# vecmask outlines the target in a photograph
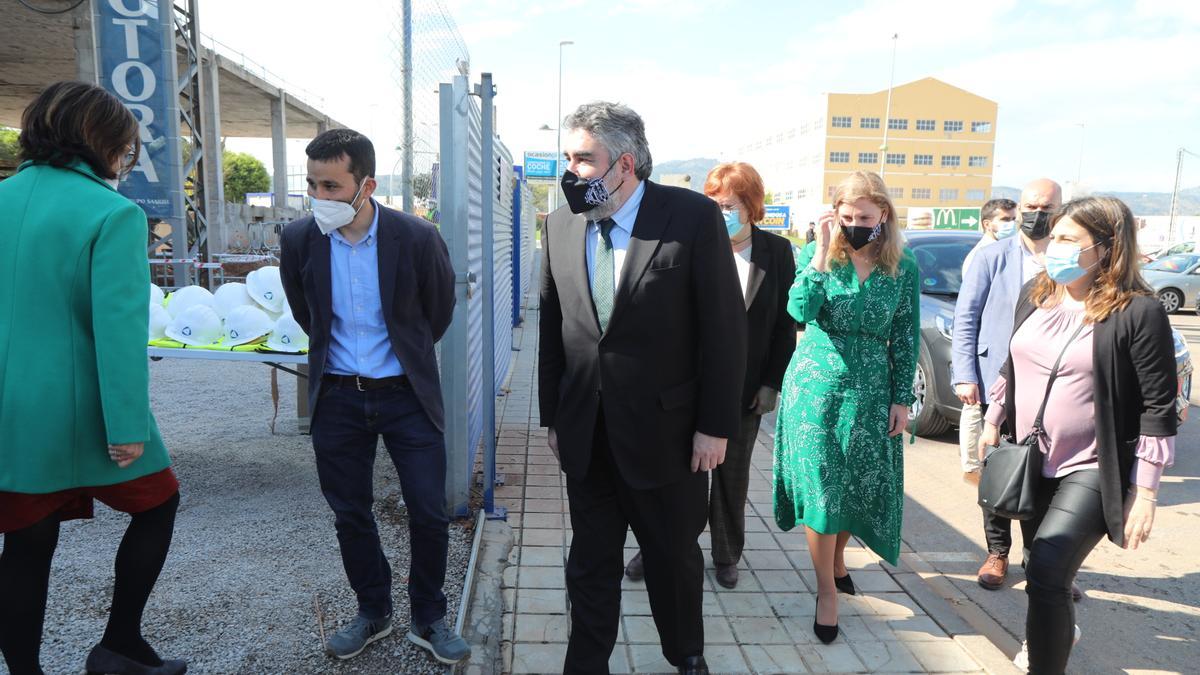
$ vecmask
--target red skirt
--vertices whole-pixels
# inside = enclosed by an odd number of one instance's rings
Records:
[[[133,514],[149,510],[162,504],[178,491],[179,485],[176,476],[169,467],[159,472],[121,483],[104,486],[79,487],[46,494],[31,494],[0,491],[0,534],[27,528],[50,517],[56,517],[60,522],[75,519],[91,519],[94,514],[94,500],[98,500],[115,510]]]

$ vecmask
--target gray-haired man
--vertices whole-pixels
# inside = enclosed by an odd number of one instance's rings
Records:
[[[730,321],[746,311],[720,210],[714,201],[688,190],[648,182],[652,164],[641,118],[626,106],[608,103],[585,104],[564,120],[566,172],[562,184],[569,205],[549,214],[543,236],[539,378],[541,423],[566,475],[573,539],[566,570],[566,584],[572,607],[572,629],[563,671],[570,673],[606,673],[617,633],[626,531],[632,527],[643,553],[647,590],[665,658],[683,673],[704,673],[702,604],[703,562],[698,542],[707,518],[707,471],[723,462],[726,440],[737,432],[746,347],[745,321]]]

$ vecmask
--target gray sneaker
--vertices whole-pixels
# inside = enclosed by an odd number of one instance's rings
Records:
[[[370,644],[389,635],[392,631],[391,618],[387,617],[376,620],[370,620],[360,613],[350,624],[330,637],[326,644],[326,654],[341,660],[349,659],[358,655]]]
[[[432,624],[425,626],[413,623],[408,634],[408,639],[414,643],[430,651],[436,659],[445,664],[452,665],[470,657],[471,651],[464,639],[446,626],[444,619],[439,619]]]

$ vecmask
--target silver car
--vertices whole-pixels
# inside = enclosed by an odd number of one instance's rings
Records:
[[[1142,275],[1154,290],[1167,313],[1173,313],[1182,308],[1194,306],[1200,296],[1200,254],[1180,254],[1165,256],[1143,266]]]

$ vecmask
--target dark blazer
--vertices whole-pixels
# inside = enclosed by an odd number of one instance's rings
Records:
[[[1176,436],[1178,420],[1175,406],[1178,387],[1178,379],[1171,328],[1165,311],[1154,296],[1134,296],[1128,306],[1095,325],[1093,336],[1094,402],[1093,415],[1096,431],[1103,511],[1110,540],[1119,546],[1124,546],[1124,497],[1130,483],[1139,436]],[[1006,432],[1011,438],[1016,417],[1014,402],[1039,406],[1043,392],[1022,391],[1023,399],[1016,399],[1016,386],[1010,356],[1001,370],[1006,379]],[[1015,312],[1014,333],[1035,310],[1028,298],[1032,280],[1023,290]]]
[[[433,224],[414,216],[386,208],[372,201],[379,212],[377,248],[381,302],[390,343],[426,413],[439,430],[444,430],[443,402],[434,344],[442,337],[450,323],[455,302],[454,275],[446,245]],[[316,416],[321,382],[331,337],[332,301],[330,237],[322,234],[311,215],[289,223],[281,235],[281,278],[294,317],[310,338],[308,391],[311,415]]]
[[[742,410],[748,409],[760,387],[767,386],[781,391],[783,377],[796,345],[797,325],[786,309],[789,291],[795,276],[795,263],[791,243],[783,237],[753,227],[748,291],[746,295],[747,315],[747,363],[742,396]]]
[[[740,420],[739,402],[745,367],[746,337],[745,307],[720,210],[713,201],[696,192],[647,182],[621,272],[609,327],[602,335],[591,297],[585,250],[586,219],[562,208],[548,216],[543,233],[539,367],[540,425],[556,429],[563,471],[575,478],[584,478],[590,463],[597,418],[602,403],[605,428],[617,467],[626,483],[639,490],[671,484],[689,475],[694,432],[725,438],[735,436]]]

